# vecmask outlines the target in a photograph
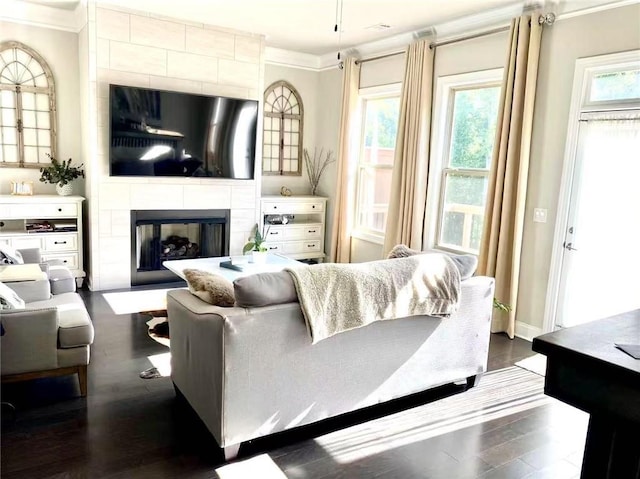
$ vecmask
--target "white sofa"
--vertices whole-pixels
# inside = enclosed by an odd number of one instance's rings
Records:
[[[238,307],[224,308],[205,303],[185,289],[168,292],[168,314],[171,334],[172,378],[178,394],[183,395],[208,428],[229,459],[235,457],[242,442],[464,379],[471,387],[486,369],[490,334],[494,280],[487,277],[471,277],[461,282],[461,301],[458,311],[446,319],[421,316],[377,322],[365,327],[341,333],[312,345],[300,307],[297,302],[245,308]],[[264,289],[268,284],[263,280],[257,283]]]

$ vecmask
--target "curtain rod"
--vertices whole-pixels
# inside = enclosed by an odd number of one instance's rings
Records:
[[[481,37],[499,33],[507,31],[510,29],[510,26],[504,26],[470,35],[440,42],[433,42],[428,46],[432,49],[441,46],[443,46],[459,42],[473,39]]]
[[[360,64],[368,62],[386,58],[398,55],[404,54],[406,50],[402,50],[402,51],[381,55],[369,58],[358,60],[355,61],[356,64]]]

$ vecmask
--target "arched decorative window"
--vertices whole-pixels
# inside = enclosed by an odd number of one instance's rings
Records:
[[[39,167],[44,163],[51,163],[47,155],[56,156],[55,92],[53,75],[45,60],[35,51],[22,43],[14,41],[0,42],[0,166],[17,167]]]
[[[286,81],[277,81],[267,88],[264,95],[263,175],[301,175],[302,169],[303,113],[303,104],[300,96],[294,87]]]

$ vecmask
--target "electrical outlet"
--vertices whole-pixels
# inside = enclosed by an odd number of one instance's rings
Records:
[[[542,223],[546,223],[547,221],[547,209],[539,208],[535,208],[534,210],[533,221],[535,222]]]

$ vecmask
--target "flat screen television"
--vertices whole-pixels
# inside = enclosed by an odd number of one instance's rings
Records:
[[[111,176],[166,176],[211,177],[238,179],[254,179],[258,101],[164,91],[119,85],[110,85],[110,145],[109,152]]]

